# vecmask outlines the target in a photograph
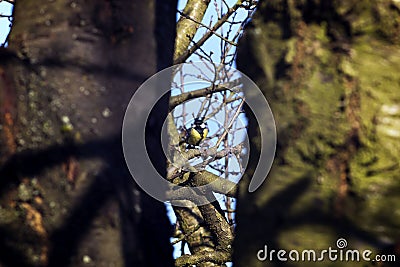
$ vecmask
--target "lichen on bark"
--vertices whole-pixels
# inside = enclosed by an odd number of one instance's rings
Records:
[[[400,56],[398,48],[398,9],[393,6],[395,1],[265,1],[261,5],[239,48],[238,67],[255,80],[267,98],[276,120],[278,135],[278,146],[275,162],[265,184],[253,196],[246,193],[247,179],[242,185],[238,208],[238,222],[235,259],[239,265],[266,266],[253,254],[266,244],[272,249],[319,249],[334,246],[338,237],[345,237],[353,248],[372,249],[375,254],[399,243],[400,237],[400,211],[394,203],[400,201],[399,187],[400,129],[399,82]],[[331,266],[341,266],[339,262]]]

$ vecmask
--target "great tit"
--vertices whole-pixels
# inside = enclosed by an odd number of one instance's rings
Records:
[[[207,136],[209,131],[208,126],[206,122],[204,122],[204,118],[196,118],[190,129],[187,130],[186,142],[188,143],[188,147],[189,149],[199,145]]]

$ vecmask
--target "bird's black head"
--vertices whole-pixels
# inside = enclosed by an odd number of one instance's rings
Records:
[[[204,121],[204,117],[200,117],[202,118],[195,118],[194,121],[194,125],[198,126],[202,124]]]

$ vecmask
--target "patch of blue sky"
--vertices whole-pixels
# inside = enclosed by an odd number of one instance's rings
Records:
[[[230,82],[240,78],[240,73],[233,71],[234,75],[230,76],[228,80],[215,80],[213,69],[206,65],[210,63],[202,63],[205,64],[204,68],[200,68],[203,73],[198,73],[192,69],[188,70],[183,69],[183,73],[191,73],[191,75],[185,75],[184,77],[177,75],[174,78],[174,87],[171,91],[171,95],[178,95],[182,93],[200,89],[211,86],[211,80],[217,84],[221,84],[225,82]],[[174,112],[178,128],[185,123],[185,127],[189,128],[195,117],[198,116],[201,106],[201,102],[205,100],[205,97],[194,99],[186,102],[184,111],[182,105],[177,106]],[[235,53],[236,47],[230,44],[229,57],[222,60],[223,45],[220,36],[212,35],[201,47],[216,66],[222,62],[228,62]],[[244,141],[248,143],[246,127],[248,118],[241,112],[234,128],[239,130],[230,131],[230,135],[228,138],[229,146],[233,147]],[[222,0],[212,0],[203,19],[202,23],[210,27],[216,23],[221,16],[227,12],[227,8]],[[210,129],[209,136],[216,136],[210,141],[214,144],[222,132],[217,132],[223,130],[223,124],[225,120],[225,110],[222,109],[207,121]],[[239,163],[236,157],[232,156],[228,158],[229,173],[228,178],[237,183],[240,179],[244,170],[243,162]],[[229,39],[233,38],[237,33],[240,28],[240,24],[225,24],[216,32]],[[228,19],[236,22],[246,20],[249,12],[241,8]],[[210,108],[211,111],[217,108],[214,104],[220,106],[223,102],[223,93],[213,94],[214,103]],[[200,27],[193,39],[194,44],[209,30],[204,27]],[[167,203],[168,216],[173,224],[177,221],[171,206]],[[181,243],[174,244],[174,258],[181,256]],[[186,62],[198,62],[202,60],[200,56],[193,53]],[[188,0],[178,0],[178,9],[183,10]],[[225,175],[207,165],[207,170],[220,176]],[[219,194],[215,194],[223,208],[225,204],[223,196]],[[221,159],[213,163],[217,166],[225,166],[225,159]],[[225,1],[231,8],[237,1],[235,0],[227,0]],[[243,155],[249,153],[245,145],[242,150]],[[190,254],[186,245],[184,249],[184,254]],[[234,200],[231,208],[235,209],[236,205]],[[235,61],[233,61],[232,68],[236,67]],[[186,115],[184,120],[182,115],[183,111]],[[218,10],[214,7],[215,2],[218,6]],[[239,92],[235,92],[239,96],[243,95]],[[177,21],[180,16],[177,12]],[[199,81],[201,75],[204,79]],[[235,38],[234,42],[239,41]],[[175,239],[171,238],[171,241]]]
[[[10,20],[6,17],[0,17],[0,44],[3,44],[6,39],[9,32],[11,28],[11,24]],[[1,15],[5,15],[7,16],[12,14],[12,11],[13,5],[7,2],[3,1],[1,2],[0,3],[0,13]]]
[[[224,2],[231,7],[238,1],[236,0],[228,0],[224,1],[218,0],[211,0],[209,7],[204,15],[202,23],[209,27],[214,25],[222,15],[223,15],[228,11],[228,7],[224,3]],[[213,34],[204,44],[201,49],[211,56],[211,58],[214,63],[218,63],[222,62],[221,47],[221,38]],[[240,28],[241,24],[232,24],[224,23],[216,32],[221,35],[229,39],[233,38],[236,34]],[[248,16],[248,11],[240,7],[235,13],[230,16],[229,21],[244,21]],[[201,26],[194,37],[192,42],[197,42],[205,33],[209,31],[209,30]],[[179,0],[178,3],[178,9],[182,11],[188,0]],[[198,55],[194,54],[188,59],[194,61],[200,61],[201,59]],[[232,46],[229,52],[229,55],[234,55],[236,47]],[[230,58],[227,58],[224,62],[229,61]],[[218,7],[218,9],[215,8],[215,3]],[[177,14],[177,19],[179,19],[179,14]],[[236,66],[234,61],[232,66]],[[232,41],[237,42],[237,39]]]

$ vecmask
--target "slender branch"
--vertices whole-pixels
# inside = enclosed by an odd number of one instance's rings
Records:
[[[185,234],[182,234],[182,236],[170,243],[173,245],[174,245],[184,240],[189,236],[195,232],[201,227],[199,223],[198,225],[191,230]]]
[[[227,9],[229,9],[229,5],[227,4],[226,0],[222,0],[222,1]]]
[[[183,53],[178,57],[174,60],[174,64],[178,64],[183,63],[201,46],[213,35],[213,32],[216,32],[229,18],[236,10],[242,6],[242,0],[238,0],[234,6],[228,9],[227,13],[219,20],[215,23],[211,30],[206,33],[199,41],[188,50]]]
[[[210,113],[206,116],[205,120],[207,120],[213,117],[223,108],[220,106],[216,108]],[[235,97],[229,96],[231,97],[227,98],[226,102],[225,102],[226,104],[237,101],[242,100],[243,100],[243,97]]]
[[[196,23],[209,30],[210,32],[226,42],[234,46],[238,46],[236,45],[238,44],[226,38],[219,34],[214,30],[206,25],[198,21],[197,21],[189,16],[178,10],[178,13],[182,16]]]
[[[198,172],[198,170],[201,166],[206,165],[214,161],[225,157],[229,154],[237,155],[240,154],[243,148],[243,142],[233,147],[227,148],[217,152],[208,160],[195,166],[190,166],[187,170],[183,171],[180,168],[176,167],[172,164],[168,169],[168,180],[176,184],[188,181],[188,177],[183,177],[191,171],[194,172]],[[191,149],[186,152],[181,152],[182,156],[180,157],[186,160],[185,161],[192,159],[199,156],[203,156],[201,155],[205,154],[198,149]],[[209,151],[216,151],[215,147],[214,149]],[[176,180],[179,176],[180,180]]]
[[[15,0],[0,0],[0,2],[4,2],[2,1],[7,2],[11,4],[15,4]]]
[[[234,116],[230,122],[228,126],[225,130],[224,132],[220,137],[215,146],[215,147],[219,148],[218,147],[228,133],[230,128],[232,127],[233,123],[237,117],[240,113],[242,107],[244,103],[244,101],[242,101],[239,105],[234,115]]]
[[[177,106],[182,103],[192,99],[206,96],[211,93],[220,92],[228,90],[233,90],[224,86],[218,85],[216,86],[211,86],[204,88],[192,91],[175,96],[170,97],[170,102],[169,107],[170,105],[170,110],[172,110]]]
[[[229,158],[227,154],[224,158],[225,162],[225,168],[224,173],[226,181],[227,180],[229,179],[229,167],[228,169],[229,162]],[[226,100],[226,94],[224,94],[224,103],[225,119],[224,124],[227,124],[229,120],[229,110],[227,107]],[[226,199],[225,204],[226,210],[229,210],[231,206],[231,200],[229,196],[226,196]],[[230,225],[232,225],[233,220],[232,215],[230,212],[226,212],[227,218]],[[229,147],[227,135],[224,140],[224,147],[227,148]]]
[[[1,47],[5,47],[9,39],[10,35],[11,32],[9,32],[6,37],[4,41],[0,46]]]

